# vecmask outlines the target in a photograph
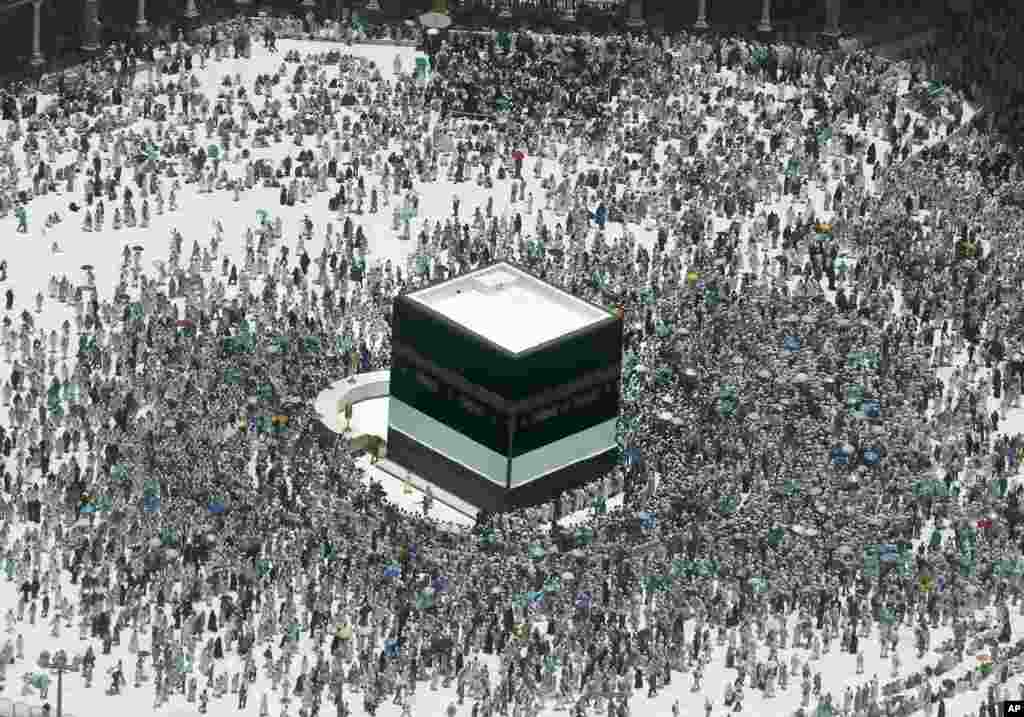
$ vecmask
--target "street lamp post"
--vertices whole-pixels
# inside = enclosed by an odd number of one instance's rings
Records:
[[[186,8],[184,14],[193,24],[200,14],[196,4],[195,0],[187,0]]]
[[[71,663],[68,663],[66,654],[64,650],[59,650],[52,656],[46,651],[40,654],[38,662],[39,667],[48,670],[56,672],[57,676],[57,706],[56,717],[63,717],[62,704],[63,673],[68,672],[75,672],[79,671],[81,663],[81,657],[76,655]]]

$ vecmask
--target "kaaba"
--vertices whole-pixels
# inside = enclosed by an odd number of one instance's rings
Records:
[[[619,410],[623,323],[620,315],[574,296],[509,263],[501,261],[451,279],[438,282],[398,297],[394,302],[387,451],[388,459],[480,509],[497,512],[543,503],[610,470],[617,462],[616,426]]]

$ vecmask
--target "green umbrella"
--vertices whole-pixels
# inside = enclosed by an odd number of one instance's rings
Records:
[[[717,566],[714,561],[706,559],[700,559],[694,562],[694,572],[701,577],[711,577],[717,573]]]
[[[586,526],[576,527],[575,534],[575,540],[578,545],[587,545],[592,542],[594,534],[592,529]]]
[[[682,577],[691,574],[693,571],[693,567],[690,562],[682,559],[673,559],[670,570],[670,575],[676,578]]]
[[[275,354],[283,353],[287,352],[289,345],[289,338],[281,336],[276,336],[271,340],[271,345],[268,349],[269,352]]]
[[[666,591],[670,588],[671,580],[667,576],[654,575],[646,577],[645,584],[647,592],[660,591]]]
[[[976,564],[973,552],[968,552],[966,553],[962,553],[959,557],[959,566],[961,574],[966,577],[970,577],[974,575],[976,567]]]
[[[303,344],[304,350],[308,353],[318,353],[321,348],[321,342],[319,337],[315,336],[308,336],[304,338]]]
[[[420,592],[416,597],[416,607],[420,610],[425,610],[433,607],[434,601],[434,596],[432,592],[424,590]]]
[[[1006,495],[1008,487],[1008,480],[1004,477],[1000,477],[988,483],[991,495],[996,498],[1002,498]]]
[[[852,384],[847,386],[846,401],[848,407],[860,406],[864,398],[864,387],[858,384]]]

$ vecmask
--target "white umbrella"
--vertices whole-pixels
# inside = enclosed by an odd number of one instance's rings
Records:
[[[444,29],[448,27],[452,24],[451,18],[446,14],[430,11],[419,16],[419,23],[425,27],[433,29]]]

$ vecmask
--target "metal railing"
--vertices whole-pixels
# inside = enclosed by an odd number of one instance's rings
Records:
[[[499,14],[507,13],[516,14],[538,14],[546,12],[565,15],[574,13],[578,10],[585,8],[606,12],[615,12],[624,5],[624,0],[453,0],[450,4],[454,11],[469,11],[477,9],[489,9]]]

